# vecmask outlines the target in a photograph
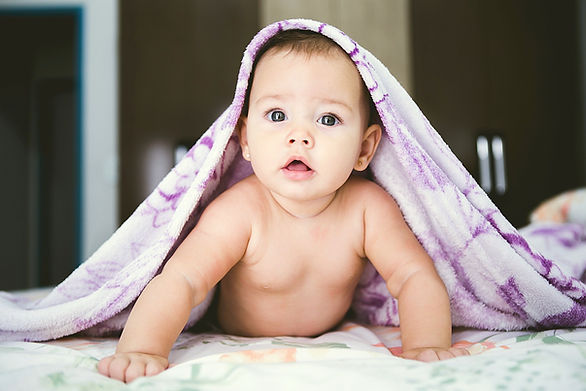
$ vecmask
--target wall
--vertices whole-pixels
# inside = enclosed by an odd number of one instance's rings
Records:
[[[339,28],[371,52],[388,67],[391,72],[399,81],[408,92],[412,93],[411,47],[409,13],[409,0],[324,0],[320,1],[310,0],[259,0],[260,22],[262,26],[283,19],[299,17],[313,19],[334,25]]]

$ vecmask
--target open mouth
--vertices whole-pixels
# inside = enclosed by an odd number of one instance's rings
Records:
[[[297,181],[301,181],[309,179],[313,177],[315,173],[314,171],[307,163],[302,157],[293,157],[283,166],[282,170],[283,174],[289,179]]]
[[[311,168],[308,166],[303,162],[299,160],[294,160],[287,164],[285,168],[290,171],[302,172],[307,171],[311,171]]]

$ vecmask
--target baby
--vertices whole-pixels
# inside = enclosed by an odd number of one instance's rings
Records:
[[[394,199],[376,184],[352,173],[367,169],[381,138],[381,126],[372,120],[372,102],[358,71],[346,53],[332,41],[317,33],[294,30],[279,33],[264,46],[257,57],[245,106],[237,129],[244,159],[251,162],[254,174],[225,191],[206,208],[196,226],[178,248],[159,275],[149,283],[134,306],[114,355],[101,360],[97,368],[102,374],[128,382],[140,376],[157,374],[168,367],[168,356],[174,342],[186,323],[191,310],[203,301],[210,289],[218,283],[217,322],[224,332],[245,336],[315,336],[331,329],[340,323],[350,307],[353,295],[366,263],[370,261],[385,280],[390,293],[398,299],[403,357],[425,361],[441,360],[467,354],[463,349],[451,348],[451,321],[448,294],[431,260],[405,222]]]

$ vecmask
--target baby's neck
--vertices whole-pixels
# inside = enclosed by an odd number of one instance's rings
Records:
[[[289,199],[269,191],[270,196],[274,202],[275,206],[287,214],[297,218],[310,218],[318,216],[330,206],[336,197],[337,191],[327,196],[315,200],[303,201],[298,201]]]

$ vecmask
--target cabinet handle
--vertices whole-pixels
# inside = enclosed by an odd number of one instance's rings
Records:
[[[507,187],[505,168],[505,161],[503,140],[500,136],[496,135],[492,139],[491,148],[494,161],[495,181],[495,189],[497,194],[502,195],[506,193]]]
[[[479,164],[480,184],[483,189],[486,193],[490,193],[492,190],[491,167],[490,162],[490,156],[489,145],[488,140],[486,136],[481,135],[477,137],[476,143],[477,153]]]

